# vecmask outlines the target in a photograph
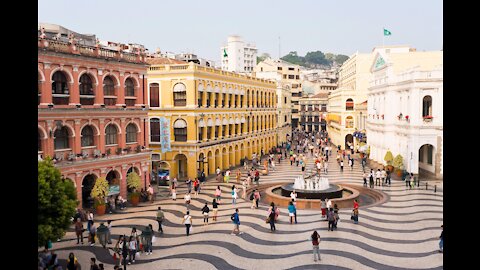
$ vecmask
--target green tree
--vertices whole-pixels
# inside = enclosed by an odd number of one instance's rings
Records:
[[[68,180],[62,179],[60,171],[54,167],[52,160],[47,158],[43,161],[38,162],[38,242],[38,246],[43,246],[49,240],[55,240],[64,236],[66,230],[71,224],[71,219],[75,213],[75,209],[78,203],[76,196],[76,190],[72,182]]]
[[[339,54],[340,55],[336,55],[335,58],[335,62],[340,65],[342,65],[345,61],[349,59],[349,57],[348,56]]]
[[[326,53],[325,55],[325,59],[329,61],[331,63],[333,63],[335,60],[335,56],[336,58],[335,54],[331,53]]]
[[[133,189],[136,191],[138,190],[138,189],[141,185],[141,179],[137,173],[136,172],[132,172],[127,175],[127,184],[128,188]]]
[[[385,162],[386,160],[387,165],[392,165],[393,156],[392,152],[388,150],[385,155],[384,158]]]
[[[402,170],[404,165],[403,164],[403,157],[399,154],[394,158],[393,163],[392,165],[396,168],[400,170]]]
[[[304,57],[298,55],[296,51],[292,51],[288,53],[290,54],[284,55],[281,59],[285,61],[293,64],[305,66],[305,61]]]
[[[308,52],[305,56],[305,61],[310,64],[319,65],[327,65],[331,64],[329,62],[325,57],[324,53],[320,51],[316,51],[312,52]]]
[[[272,58],[271,57],[268,53],[263,53],[262,55],[258,56],[257,57],[257,64],[263,61],[268,58]]]
[[[109,184],[105,177],[101,177],[96,180],[91,192],[91,197],[96,199],[95,200],[95,206],[105,204],[105,198],[109,191]]]

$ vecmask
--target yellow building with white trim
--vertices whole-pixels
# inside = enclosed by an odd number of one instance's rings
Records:
[[[169,59],[155,58],[149,59],[148,82],[150,133],[149,147],[152,151],[152,161],[162,161],[170,170],[170,177],[184,178],[189,177],[193,178],[197,176],[197,170],[204,170],[206,175],[213,175],[217,167],[223,170],[240,164],[240,159],[246,156],[250,159],[253,153],[260,153],[262,149],[266,153],[277,144],[276,130],[278,121],[276,86],[274,82],[244,75]],[[170,123],[170,138],[171,151],[162,152],[160,139],[161,135],[158,122],[160,118],[168,119]]]

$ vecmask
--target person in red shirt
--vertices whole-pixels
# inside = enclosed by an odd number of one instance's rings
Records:
[[[356,199],[354,201],[354,209],[358,209],[359,207],[359,205]]]

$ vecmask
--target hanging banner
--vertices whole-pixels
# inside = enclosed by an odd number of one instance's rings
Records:
[[[162,153],[171,151],[170,138],[170,120],[164,117],[161,117],[160,120],[160,135],[161,149]]]

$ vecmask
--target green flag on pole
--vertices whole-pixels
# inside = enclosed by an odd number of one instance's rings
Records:
[[[224,49],[224,53],[223,57],[228,57],[228,55],[225,48]]]
[[[383,31],[384,29],[384,36],[390,36],[391,34],[392,33],[388,30],[384,28]]]

